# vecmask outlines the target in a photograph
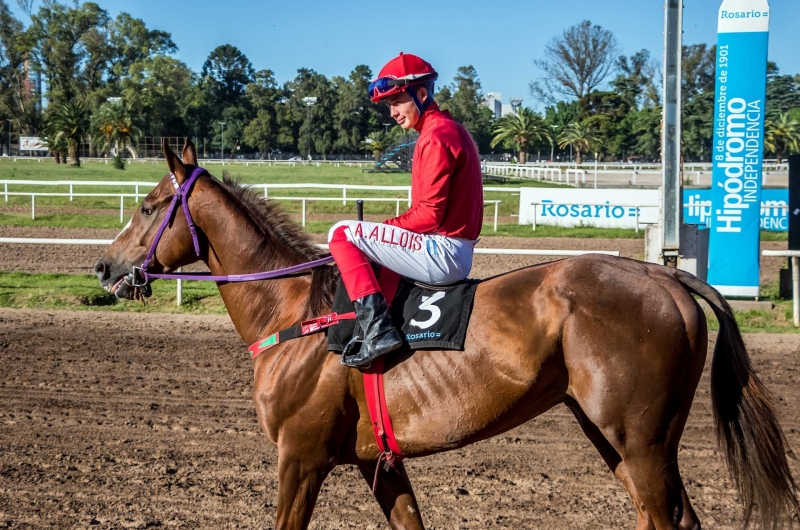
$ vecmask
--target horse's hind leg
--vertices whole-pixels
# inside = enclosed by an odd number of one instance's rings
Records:
[[[378,475],[375,496],[393,530],[425,530],[419,509],[408,475],[402,462],[396,462],[393,469],[386,472],[381,469]],[[372,487],[375,475],[376,462],[360,465],[359,469],[370,487]]]
[[[578,404],[571,398],[565,401],[565,403],[577,420],[584,433],[594,445],[609,468],[622,483],[628,492],[637,511],[637,521],[636,530],[654,530],[655,526],[638,496],[635,486],[631,478],[626,465],[619,454],[603,435],[597,427],[585,414]]]

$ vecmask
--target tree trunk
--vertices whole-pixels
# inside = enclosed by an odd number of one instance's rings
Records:
[[[60,164],[61,162],[61,156],[59,151],[53,151],[53,157],[56,164]]]
[[[580,165],[582,162],[582,154],[580,149],[578,148],[576,148],[576,164]]]
[[[80,167],[80,161],[78,152],[79,146],[77,142],[70,142],[69,149],[69,158],[70,160],[69,165],[73,167]]]
[[[520,149],[519,154],[519,163],[523,165],[526,163],[526,152],[524,149]]]

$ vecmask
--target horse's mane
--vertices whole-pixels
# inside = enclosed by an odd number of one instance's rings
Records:
[[[241,205],[249,217],[261,230],[268,239],[274,241],[298,254],[307,262],[323,257],[324,252],[313,244],[308,235],[298,224],[291,220],[288,214],[275,202],[266,200],[252,188],[241,183],[239,178],[231,178],[227,171],[223,171],[222,185]],[[318,314],[331,304],[339,275],[337,267],[323,266],[312,269],[312,283],[308,303],[308,313]]]

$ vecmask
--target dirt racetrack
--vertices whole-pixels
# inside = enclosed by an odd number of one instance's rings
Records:
[[[251,398],[252,374],[248,352],[227,317],[0,309],[0,528],[273,528],[276,496],[276,452],[259,430]],[[571,529],[634,528],[635,512],[627,494],[601,460],[565,406],[559,406],[531,422],[499,437],[456,451],[407,462],[428,529],[523,528]],[[683,478],[704,528],[739,528],[741,508],[713,436],[707,372],[700,384],[679,453]],[[799,335],[750,334],[745,337],[756,367],[778,399],[778,410],[791,446],[800,449]],[[357,469],[345,467],[336,470],[325,483],[311,527],[320,529],[389,527]],[[86,272],[102,248],[0,245],[0,269],[42,272]],[[499,238],[485,241],[486,245],[501,247],[612,249],[632,258],[641,253],[642,240],[542,240]],[[2,236],[113,238],[109,231],[26,229],[5,228]],[[543,259],[478,257],[474,276],[484,277]]]
[[[247,351],[226,316],[199,316],[39,311],[0,309],[0,528],[271,528],[274,521],[276,494],[276,451],[260,433],[251,399],[252,373]],[[625,492],[605,466],[565,407],[559,406],[530,423],[493,439],[460,450],[408,462],[428,528],[440,529],[507,528],[633,528],[635,512]],[[741,510],[713,438],[707,373],[701,382],[679,454],[686,486],[705,528],[738,528]],[[777,397],[780,414],[791,445],[800,447],[798,392],[800,336],[757,334],[746,339],[757,368]],[[387,528],[384,518],[357,470],[341,467],[326,481],[311,528]]]

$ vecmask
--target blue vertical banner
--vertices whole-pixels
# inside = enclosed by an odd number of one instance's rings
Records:
[[[770,7],[767,0],[723,0],[718,16],[718,38],[715,75],[716,79],[712,150],[713,161],[708,281],[725,296],[759,297],[759,232],[767,56]]]

